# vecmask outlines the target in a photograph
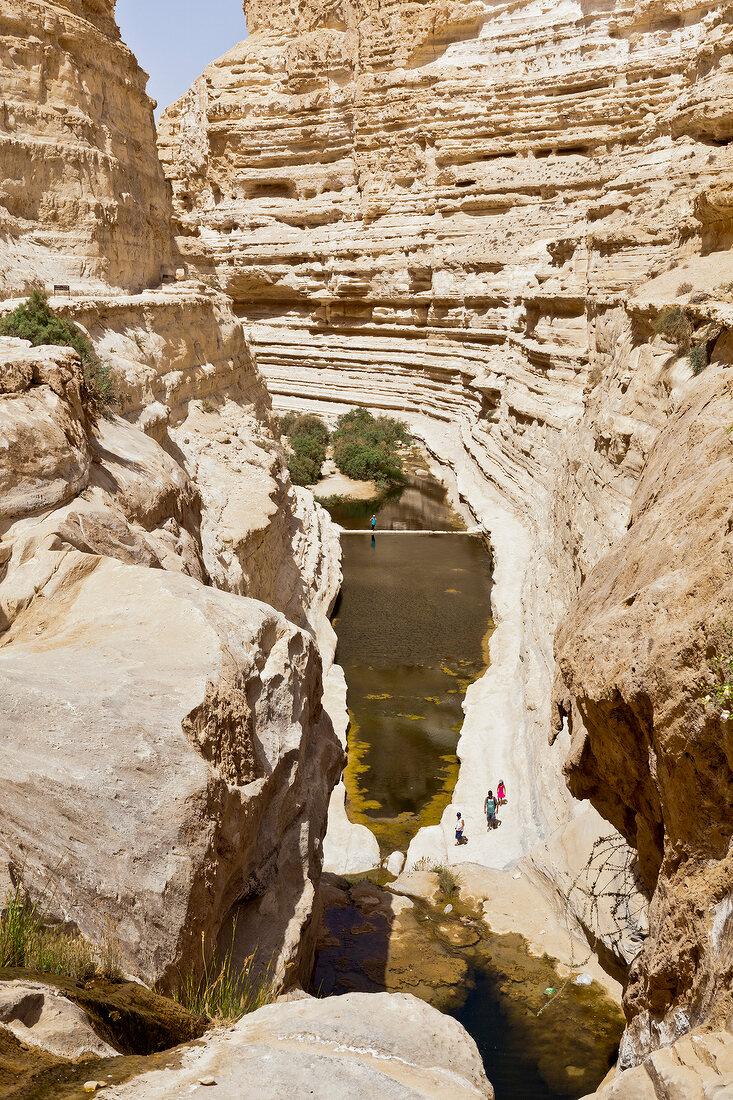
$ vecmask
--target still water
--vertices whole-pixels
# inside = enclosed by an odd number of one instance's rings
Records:
[[[420,826],[436,823],[450,800],[457,773],[456,746],[463,717],[462,700],[468,684],[482,674],[486,665],[486,641],[490,623],[491,563],[483,540],[469,535],[379,534],[372,540],[368,533],[342,535],[344,585],[334,624],[338,638],[337,658],[346,675],[350,716],[349,761],[345,777],[350,818],[368,824],[378,837],[384,854],[405,848]]]
[[[445,489],[432,479],[416,478],[407,487],[384,495],[378,501],[335,503],[328,510],[344,528],[362,532],[342,535],[344,583],[334,623],[338,638],[337,658],[346,675],[351,723],[346,778],[348,816],[369,826],[376,835],[383,855],[406,848],[420,826],[437,823],[450,799],[459,769],[455,751],[463,715],[461,703],[468,685],[485,671],[491,628],[491,560],[483,539],[459,533],[460,522],[447,505]],[[594,982],[590,989],[562,984],[551,960],[531,957],[521,937],[491,935],[480,918],[456,911],[450,917],[420,904],[396,928],[376,886],[335,880],[326,906],[313,981],[313,992],[326,996],[356,989],[412,992],[459,1019],[476,1041],[499,1100],[568,1100],[592,1091],[602,1079],[616,1051],[623,1024],[620,1011]],[[558,1004],[545,1007],[544,988],[564,986]],[[443,535],[385,534],[390,530],[457,532]],[[378,528],[373,541],[366,528],[375,510]]]

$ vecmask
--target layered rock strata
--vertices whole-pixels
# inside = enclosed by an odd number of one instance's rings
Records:
[[[170,268],[172,252],[169,231],[170,197],[156,154],[151,105],[145,91],[146,76],[121,40],[114,18],[114,0],[59,0],[55,2],[4,0],[0,9],[0,35],[3,102],[0,114],[0,290],[4,296],[41,284],[80,286],[110,284],[135,289],[157,284],[163,268]]]
[[[583,733],[553,726],[554,633],[595,566],[623,543],[645,468],[658,495],[665,475],[684,493],[684,473],[652,461],[669,422],[709,387],[723,394],[730,370],[731,258],[730,141],[733,119],[728,8],[721,2],[692,9],[666,4],[490,8],[483,4],[306,5],[295,14],[278,4],[246,3],[250,37],[212,65],[162,119],[158,145],[173,192],[179,246],[188,264],[223,286],[246,321],[255,355],[279,404],[339,411],[352,403],[401,412],[438,457],[454,468],[457,489],[491,533],[496,563],[491,671],[467,696],[456,800],[476,836],[486,787],[502,772],[509,786],[517,823],[466,855],[453,856],[447,810],[442,829],[417,840],[409,855],[440,854],[506,867],[531,850],[538,877],[553,878],[542,858],[572,851],[579,862],[554,878],[561,888],[585,872],[604,834],[614,851],[623,843],[615,829],[597,820],[585,846],[559,836],[542,852],[537,846],[575,815],[559,776],[569,755],[574,789],[594,802],[639,850],[638,866],[628,850],[621,861],[659,904],[668,887],[674,840],[658,810],[656,762],[620,739],[597,770],[589,752],[575,765]],[[671,986],[657,1003],[654,957],[658,924],[628,993],[629,1014],[664,1012]],[[635,792],[649,791],[641,808],[608,807],[618,785],[603,774],[607,761],[625,762],[630,750]],[[706,527],[712,496],[728,493],[724,472],[693,448],[690,476],[715,477],[709,498],[696,493],[690,505]],[[646,929],[642,912],[623,945],[613,926],[591,928],[584,902],[575,916],[624,963]],[[729,832],[730,808],[716,783],[709,812],[721,853]],[[668,655],[686,685],[685,710],[697,722],[686,647]],[[674,340],[655,335],[671,306],[686,319]],[[584,663],[573,673],[571,648],[562,673],[585,699]],[[689,928],[694,953],[709,956],[704,920]],[[687,350],[718,365],[703,379],[694,378]],[[641,1059],[648,1048],[631,1029],[625,1060]],[[675,615],[674,593],[662,587],[656,615]],[[698,896],[701,908],[721,900],[710,883]],[[703,560],[704,585],[714,585],[715,564]],[[652,1045],[671,1038],[663,1029],[652,1033]],[[700,647],[689,663],[698,672]],[[689,855],[703,867],[704,851]]]

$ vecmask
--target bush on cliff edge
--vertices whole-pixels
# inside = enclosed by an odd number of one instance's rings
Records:
[[[0,335],[16,337],[29,341],[33,346],[48,345],[70,347],[77,352],[81,359],[89,406],[94,413],[101,412],[112,404],[114,399],[108,367],[101,363],[95,353],[90,341],[76,325],[51,311],[47,296],[42,291],[34,290],[26,302],[20,305],[11,313],[0,320]]]
[[[302,415],[288,414],[280,417],[280,427],[283,434],[287,435],[292,453],[288,463],[292,482],[296,485],[311,485],[319,480],[322,466],[325,459],[329,438],[329,431],[325,424],[316,416],[308,414]]]

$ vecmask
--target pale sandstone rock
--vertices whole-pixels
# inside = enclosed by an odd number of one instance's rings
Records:
[[[60,1058],[72,1060],[91,1057],[114,1057],[118,1052],[96,1035],[86,1013],[53,987],[36,982],[14,981],[0,983],[0,1025],[10,1031],[19,1041],[41,1049]]]
[[[0,338],[0,500],[0,524],[63,504],[85,488],[88,482],[91,463],[90,447],[80,402],[81,366],[77,355],[69,349],[55,348],[32,349],[28,343]],[[48,380],[55,374],[56,385],[49,385]],[[34,386],[34,374],[40,384]]]
[[[121,40],[114,19],[114,0],[65,0],[61,3],[24,4],[18,0],[3,0],[1,25],[3,105],[0,126],[0,228],[0,287],[6,296],[39,284],[83,286],[106,284],[138,288],[158,282],[162,266],[170,267],[170,198],[154,148],[153,104],[145,92],[146,76]]]
[[[455,473],[457,488],[491,536],[496,562],[491,670],[467,695],[456,794],[440,825],[415,837],[407,857],[508,868],[555,833],[556,847],[537,848],[537,860],[584,858],[571,828],[583,810],[573,807],[558,777],[571,740],[564,726],[549,751],[555,631],[590,571],[625,534],[634,493],[655,440],[694,382],[688,363],[651,329],[662,307],[683,301],[714,362],[730,363],[731,349],[707,327],[732,322],[725,291],[732,234],[729,147],[716,145],[732,119],[728,26],[722,4],[690,12],[674,2],[662,11],[655,4],[589,11],[574,4],[498,12],[481,5],[391,3],[334,9],[313,1],[294,14],[279,3],[248,3],[250,37],[214,64],[162,119],[159,146],[173,188],[180,247],[199,270],[219,279],[249,321],[252,347],[279,405],[337,412],[353,403],[399,411]],[[498,834],[487,836],[481,810],[484,795],[501,773],[511,794]],[[457,850],[451,836],[456,807],[464,813],[470,844]],[[571,864],[543,876],[561,890],[583,867]],[[677,289],[687,281],[711,298],[694,304]],[[603,940],[602,921],[588,933]]]
[[[678,1040],[673,1046],[654,1052],[639,1066],[616,1075],[612,1080],[591,1095],[599,1100],[690,1100],[726,1100],[733,1095],[733,1035],[727,1031],[696,1031]]]
[[[388,858],[385,865],[388,872],[395,876],[399,876],[405,865],[405,854],[400,851],[394,851]]]
[[[213,1034],[197,1047],[183,1048],[180,1068],[149,1072],[127,1084],[107,1089],[107,1095],[115,1100],[143,1097],[147,1100],[168,1100],[209,1094],[202,1081],[212,1076],[216,1082],[216,1095],[231,1100],[250,1097],[265,1100],[285,1100],[311,1094],[341,1100],[351,1100],[356,1094],[368,1098],[451,1100],[456,1097],[492,1100],[494,1092],[485,1075],[475,1043],[457,1022],[409,994],[352,994],[328,1000],[306,999],[264,1007],[226,1031]]]
[[[293,980],[303,959],[308,966],[310,912],[320,863],[320,836],[340,754],[320,705],[320,663],[312,640],[267,606],[208,588],[189,578],[70,551],[47,553],[37,568],[35,599],[16,618],[0,643],[3,724],[2,793],[4,846],[36,891],[56,875],[53,907],[95,941],[110,921],[130,972],[168,984],[200,958],[201,940],[227,939],[227,922],[237,915],[237,955],[258,946],[281,980],[288,966]],[[43,829],[37,829],[37,805],[43,804]]]

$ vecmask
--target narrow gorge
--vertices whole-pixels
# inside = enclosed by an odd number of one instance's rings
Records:
[[[0,1097],[281,1097],[578,1097],[705,1100],[733,1095],[733,641],[733,10],[721,0],[569,0],[553,5],[537,0],[244,1],[248,37],[210,65],[156,125],[143,71],[120,35],[113,0],[0,0],[0,316]],[[410,434],[418,497],[431,469],[453,510],[444,535],[390,534],[346,533],[295,475],[278,415],[315,413],[331,427],[353,407],[400,419]],[[409,689],[397,655],[390,685],[371,677],[375,631],[399,598],[411,609],[427,599],[404,663],[441,666],[439,640],[467,637],[461,718],[439,725],[440,687],[419,689],[432,710],[398,717],[433,728],[421,804],[395,801],[401,832],[368,811],[369,789],[355,785],[355,708]],[[254,1012],[214,1021],[209,1003],[186,1006],[185,989],[203,989],[223,959],[262,987]],[[96,961],[82,978],[37,961],[44,935],[85,946]],[[386,706],[373,752],[385,788],[409,753]],[[54,319],[36,339],[13,318],[42,292]],[[510,794],[498,830],[487,831],[483,799],[502,776]],[[487,1078],[490,1045],[516,1061],[505,1081]],[[423,502],[401,525],[426,530],[436,505]],[[347,623],[345,603],[366,567],[365,586]],[[23,958],[17,951],[19,912],[32,930]],[[477,548],[450,560],[442,538]],[[112,405],[95,400],[95,376],[112,390]],[[468,844],[455,845],[456,815],[463,815]],[[52,334],[71,324],[77,350]],[[440,569],[466,570],[465,588]]]

